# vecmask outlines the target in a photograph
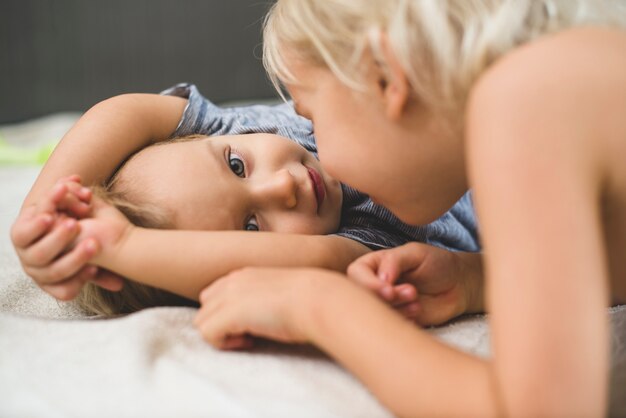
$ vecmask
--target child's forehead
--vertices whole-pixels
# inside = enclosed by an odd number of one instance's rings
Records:
[[[215,145],[224,145],[239,146],[247,149],[252,152],[261,152],[264,156],[284,154],[285,152],[289,155],[299,154],[305,152],[310,152],[305,144],[309,146],[308,142],[314,142],[303,138],[297,139],[274,133],[256,132],[249,132],[244,134],[213,136],[207,139]]]
[[[250,131],[252,132],[246,132],[233,134],[219,135],[207,137],[209,141],[210,140],[220,140],[224,141],[243,140],[256,140],[279,141],[286,141],[293,142],[290,138],[273,133]]]

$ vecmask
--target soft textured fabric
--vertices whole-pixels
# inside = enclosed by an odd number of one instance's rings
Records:
[[[469,192],[458,201],[452,209],[437,220],[425,226],[413,226],[403,223],[388,210],[373,203],[370,197],[342,184],[344,199],[340,228],[337,234],[357,241],[373,249],[391,248],[412,241],[418,241],[452,250],[465,251],[476,251],[480,250],[475,216]],[[178,137],[194,134],[215,135],[237,135],[251,133],[271,133],[288,138],[301,145],[317,157],[317,150],[311,122],[297,115],[289,103],[274,105],[258,105],[231,107],[219,107],[201,95],[195,86],[190,84],[180,84],[161,93],[186,98],[188,102],[182,118],[173,136]]]

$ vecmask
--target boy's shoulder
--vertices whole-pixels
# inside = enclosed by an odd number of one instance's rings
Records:
[[[470,97],[480,95],[490,97],[506,97],[513,100],[517,94],[525,98],[540,90],[544,96],[551,92],[557,93],[561,91],[565,93],[573,88],[579,91],[598,89],[598,82],[609,79],[626,79],[626,71],[622,71],[626,63],[626,31],[617,29],[597,27],[577,27],[541,36],[534,40],[516,47],[498,59],[483,72],[473,86]]]
[[[466,119],[469,139],[478,137],[471,132],[498,124],[509,131],[517,125],[528,136],[528,127],[539,124],[551,124],[557,120],[567,120],[569,128],[580,133],[597,127],[599,109],[616,109],[617,100],[626,94],[626,32],[614,29],[595,27],[580,27],[542,36],[533,41],[518,47],[503,56],[485,70],[473,86],[468,98]],[[501,146],[508,140],[514,141],[513,135],[501,138]]]

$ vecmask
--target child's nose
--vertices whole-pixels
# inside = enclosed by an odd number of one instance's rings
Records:
[[[297,193],[298,185],[296,179],[287,169],[283,169],[270,176],[255,189],[255,196],[259,206],[270,206],[275,208],[288,209],[293,209],[297,204]]]

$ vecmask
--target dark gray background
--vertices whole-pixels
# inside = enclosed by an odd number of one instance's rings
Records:
[[[261,65],[261,22],[272,0],[0,0],[0,123],[15,122],[59,111],[83,111],[104,98],[127,92],[157,92],[174,84],[185,81],[197,84],[204,95],[216,102],[276,97]]]

